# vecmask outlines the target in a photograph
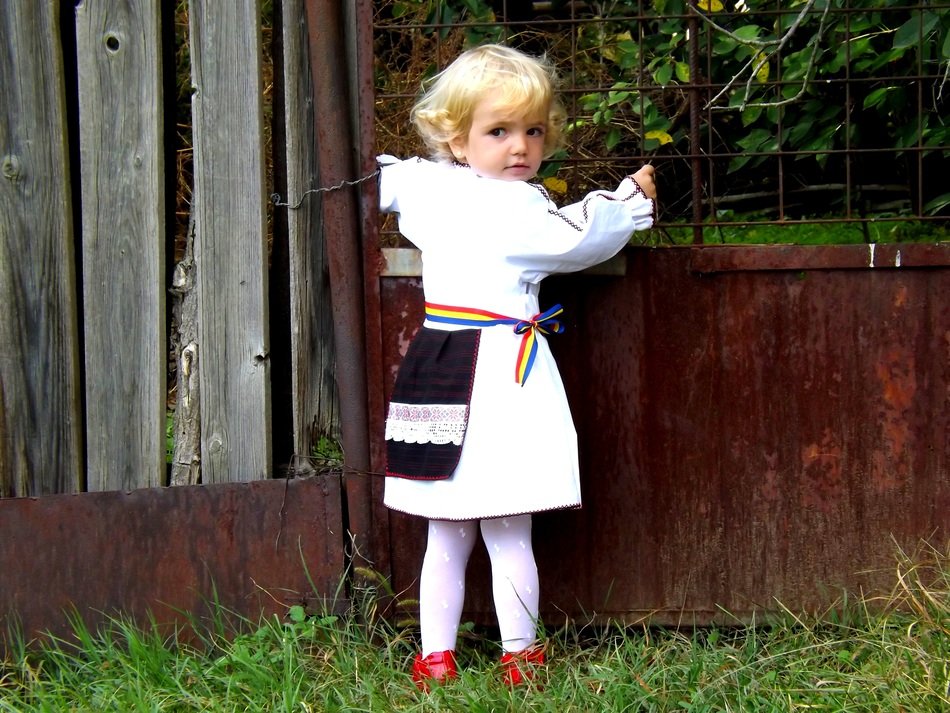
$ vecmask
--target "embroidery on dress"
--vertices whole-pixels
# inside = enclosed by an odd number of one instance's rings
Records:
[[[468,404],[415,404],[391,403],[386,423],[385,439],[399,442],[419,444],[430,443],[440,445],[448,444],[461,445],[465,434],[468,417]]]

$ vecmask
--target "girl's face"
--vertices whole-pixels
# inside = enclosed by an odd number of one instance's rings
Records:
[[[487,93],[475,106],[471,127],[467,134],[457,137],[450,142],[450,146],[457,160],[467,164],[480,176],[510,181],[525,181],[535,177],[544,154],[545,135],[547,124],[547,112],[531,115],[521,113],[501,104],[497,91]]]

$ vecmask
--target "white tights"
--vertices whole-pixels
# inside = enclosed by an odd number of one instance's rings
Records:
[[[473,550],[479,525],[491,562],[493,597],[504,651],[512,652],[522,651],[535,641],[538,615],[539,591],[538,573],[531,542],[531,515],[480,520],[454,521],[429,520],[427,545],[420,581],[420,616],[423,657],[437,651],[454,650],[464,601],[466,565]]]

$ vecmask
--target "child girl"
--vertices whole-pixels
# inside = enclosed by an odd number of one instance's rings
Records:
[[[558,209],[541,185],[529,182],[560,143],[565,113],[554,95],[555,74],[546,61],[500,45],[486,45],[465,52],[431,82],[411,112],[413,124],[432,153],[432,159],[380,157],[380,210],[398,213],[400,232],[422,251],[426,318],[401,365],[387,415],[387,474],[384,503],[394,510],[428,518],[428,539],[420,579],[421,651],[413,662],[413,679],[420,688],[457,676],[454,652],[464,598],[466,565],[480,531],[490,557],[494,603],[502,640],[502,679],[511,686],[530,679],[545,659],[537,638],[539,582],[531,538],[531,513],[581,506],[576,436],[562,382],[544,334],[561,331],[559,305],[542,312],[537,296],[542,279],[552,273],[578,271],[613,257],[628,241],[633,231],[653,226],[655,191],[652,166],[625,178],[616,190],[591,192],[581,202]]]

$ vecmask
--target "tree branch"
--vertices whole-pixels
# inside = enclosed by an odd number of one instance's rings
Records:
[[[704,108],[723,111],[730,110],[743,110],[749,107],[777,107],[796,102],[802,97],[807,89],[815,66],[821,39],[824,34],[830,3],[826,3],[822,13],[818,30],[813,40],[813,49],[806,69],[801,87],[794,97],[772,102],[758,102],[749,104],[748,100],[752,91],[752,82],[764,65],[788,43],[815,4],[816,0],[809,0],[786,32],[781,38],[766,41],[744,40],[720,25],[699,11],[697,13],[701,19],[717,31],[725,34],[737,42],[760,50],[755,56],[749,59],[746,63],[715,96],[709,100]],[[714,105],[722,96],[728,93],[750,67],[749,77],[745,84],[745,94],[742,102],[736,107],[722,107]],[[774,47],[767,55],[763,50],[770,47]]]

